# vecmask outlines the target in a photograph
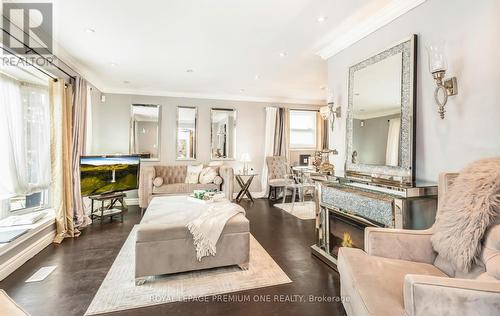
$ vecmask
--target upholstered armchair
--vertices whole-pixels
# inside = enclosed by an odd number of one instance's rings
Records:
[[[266,159],[266,163],[268,170],[268,181],[269,191],[268,198],[271,199],[271,198],[276,199],[278,198],[277,189],[282,188],[289,184],[293,183],[293,179],[290,178],[289,172],[289,167],[287,162],[286,157],[280,156],[267,156]]]
[[[436,265],[436,254],[431,244],[432,228],[423,231],[379,228],[366,228],[365,233],[364,250],[351,248],[340,248],[337,266],[340,276],[342,298],[348,316],[378,315],[385,316],[394,315],[417,316],[448,315],[500,315],[500,218],[488,228],[483,241],[483,252],[480,260],[468,274],[440,270]],[[443,196],[457,174],[441,174],[439,184],[439,195]]]

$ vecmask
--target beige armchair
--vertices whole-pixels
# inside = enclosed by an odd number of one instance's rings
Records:
[[[280,188],[280,189],[284,188],[288,184],[294,183],[290,177],[289,172],[289,167],[287,162],[286,157],[280,156],[267,156],[266,159],[266,163],[268,170],[268,191],[269,189],[268,199],[272,198],[277,199],[278,197],[277,189]]]
[[[365,233],[365,250],[350,248],[340,248],[337,265],[340,276],[343,304],[348,316],[378,315],[385,316],[396,315],[417,316],[448,315],[500,315],[500,218],[489,227],[483,241],[484,250],[480,261],[470,273],[449,275],[435,266],[436,256],[431,244],[432,228],[424,231],[377,228],[366,228]],[[445,195],[448,186],[457,174],[442,174],[439,183],[440,196]]]

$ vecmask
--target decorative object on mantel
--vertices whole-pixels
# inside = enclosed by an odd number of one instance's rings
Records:
[[[325,120],[328,120],[330,123],[331,132],[334,128],[335,117],[340,118],[341,116],[341,107],[339,106],[335,108],[334,107],[333,94],[332,90],[328,89],[327,96],[327,106],[324,106],[320,108],[320,113],[321,117]]]
[[[314,160],[311,164],[315,167],[316,171],[325,174],[329,174],[334,175],[335,170],[334,165],[329,162],[329,157],[330,153],[334,155],[338,155],[338,151],[334,149],[332,150],[327,149],[320,151],[316,151],[314,155]]]
[[[443,40],[427,45],[428,60],[429,64],[429,69],[435,81],[437,86],[434,93],[434,97],[438,107],[438,112],[441,119],[444,119],[445,111],[445,106],[449,96],[455,96],[458,92],[457,80],[456,77],[445,78],[445,74],[447,70],[447,63],[446,58],[444,55],[444,48],[445,44]]]

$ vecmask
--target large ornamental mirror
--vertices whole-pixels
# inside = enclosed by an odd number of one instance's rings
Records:
[[[211,160],[233,160],[235,157],[235,143],[236,121],[236,110],[232,109],[212,108],[211,111]]]
[[[140,154],[143,160],[147,160],[158,161],[160,158],[160,142],[161,120],[161,108],[159,105],[141,104],[133,104],[131,107],[130,130],[129,139],[129,154]]]
[[[197,156],[197,107],[177,106],[177,113],[176,148],[176,160],[196,160]]]
[[[354,65],[349,68],[349,85],[347,127],[346,176],[373,182],[388,182],[401,185],[412,185],[414,180],[415,106],[415,93],[416,89],[415,80],[416,52],[416,34],[394,46]]]

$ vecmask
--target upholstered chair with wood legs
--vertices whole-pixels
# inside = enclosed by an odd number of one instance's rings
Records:
[[[433,249],[430,239],[433,233],[433,228],[425,230],[414,230],[379,228],[365,228],[364,251],[360,249],[342,247],[339,251],[337,267],[340,275],[341,291],[344,306],[348,316],[389,316],[393,315],[410,316],[465,315],[500,315],[500,217],[495,222],[489,226],[483,239],[483,251],[474,269],[467,273],[442,268],[442,264],[437,264],[436,253]],[[439,184],[439,196],[443,196],[458,174],[441,174]]]
[[[271,199],[271,198],[276,199],[278,198],[278,194],[277,189],[282,189],[288,184],[294,183],[289,173],[289,167],[287,162],[286,157],[280,156],[267,156],[266,159],[266,163],[268,170],[268,181],[269,191],[268,198]]]

